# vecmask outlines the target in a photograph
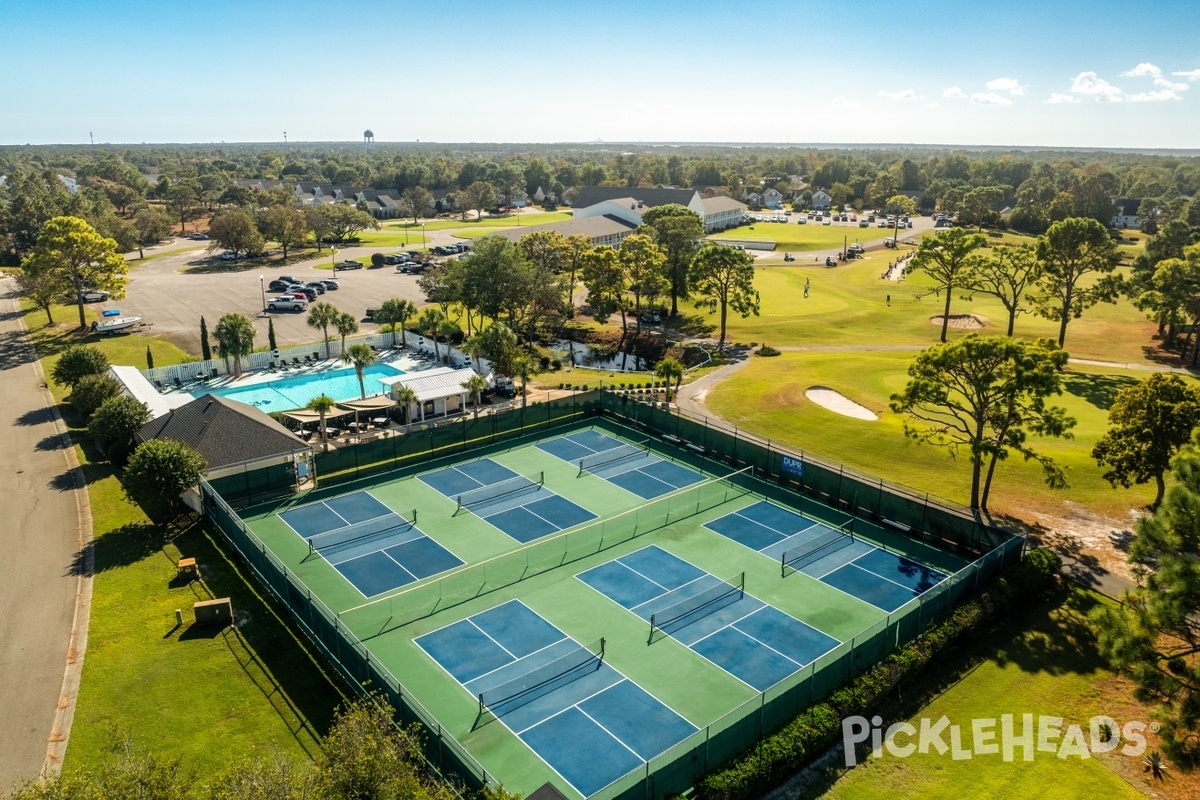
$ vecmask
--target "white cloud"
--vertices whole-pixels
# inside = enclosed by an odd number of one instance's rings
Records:
[[[1005,106],[1012,105],[1012,101],[1000,95],[993,93],[988,93],[976,92],[971,95],[971,100],[972,104]]]
[[[965,99],[966,95],[960,87],[956,86],[953,86],[942,89],[942,95],[944,98],[955,99]]]
[[[1101,79],[1094,71],[1080,72],[1072,81],[1070,92],[1077,94],[1094,97],[1099,100],[1115,102],[1121,100],[1122,90]]]
[[[1163,71],[1157,66],[1148,62],[1142,62],[1132,69],[1122,73],[1122,77],[1160,77]]]
[[[878,92],[879,96],[895,100],[905,100],[924,99],[914,89],[906,89],[896,92],[889,92],[881,90]]]
[[[1178,92],[1179,91],[1185,91],[1189,89],[1188,83],[1176,83],[1165,78],[1159,77],[1154,79],[1154,85],[1163,88]]]
[[[1132,102],[1159,102],[1171,100],[1182,100],[1181,96],[1171,89],[1162,89],[1154,91],[1130,95],[1129,100]]]
[[[841,109],[852,109],[861,108],[861,102],[850,100],[843,96],[839,96],[832,101],[833,107]]]
[[[1170,73],[1174,76],[1187,78],[1190,81],[1196,81],[1200,80],[1200,69],[1194,69],[1196,70],[1184,71],[1178,71]]]
[[[1005,91],[1014,96],[1018,96],[1023,95],[1026,87],[1021,85],[1016,79],[1002,77],[987,82],[985,87],[994,92],[1001,92]]]
[[[1078,98],[1072,95],[1060,93],[1052,93],[1048,99],[1044,101],[1047,104],[1077,104],[1081,102]]]

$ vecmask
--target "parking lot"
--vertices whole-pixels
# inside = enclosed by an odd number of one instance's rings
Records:
[[[207,243],[182,239],[146,251],[147,256],[163,253],[141,264],[135,257],[131,260],[126,299],[94,304],[94,308],[119,308],[124,314],[141,316],[151,327],[152,333],[169,339],[190,352],[199,353],[199,321],[203,314],[211,331],[224,313],[240,313],[252,320],[258,332],[256,344],[267,344],[268,317],[274,319],[277,342],[282,346],[320,339],[320,332],[306,325],[307,313],[279,312],[263,315],[263,288],[280,275],[291,275],[307,281],[335,278],[340,287],[317,298],[357,317],[363,332],[375,332],[379,327],[365,318],[365,309],[377,307],[382,300],[397,296],[423,305],[424,298],[413,275],[398,273],[394,266],[332,272],[328,267],[332,261],[328,248],[319,258],[283,266],[239,266],[220,262],[205,248]],[[339,251],[338,260],[368,256],[378,248],[346,248]],[[187,269],[218,264],[231,271],[190,274]],[[267,299],[279,294],[266,292]]]

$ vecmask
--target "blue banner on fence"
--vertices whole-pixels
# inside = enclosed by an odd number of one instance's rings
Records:
[[[794,475],[799,477],[803,475],[803,462],[799,459],[784,455],[782,457],[782,471],[789,474]]]

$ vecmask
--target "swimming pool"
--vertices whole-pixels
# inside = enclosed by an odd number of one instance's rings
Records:
[[[355,400],[361,396],[356,372],[352,367],[304,375],[284,377],[265,383],[214,390],[213,394],[254,406],[265,412],[284,411],[302,408],[315,397],[323,393],[337,401]],[[381,394],[386,389],[377,379],[402,375],[404,371],[387,364],[375,364],[364,369],[364,385],[367,396]]]

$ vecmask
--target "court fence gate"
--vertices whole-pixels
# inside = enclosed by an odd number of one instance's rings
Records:
[[[797,507],[818,501],[878,520],[920,539],[980,555],[970,564],[793,675],[698,730],[695,734],[601,790],[599,796],[624,800],[656,800],[688,791],[703,774],[740,754],[894,650],[909,643],[994,576],[1021,560],[1024,539],[986,524],[945,503],[777,446],[724,424],[664,409],[621,393],[603,389],[576,393],[566,399],[432,429],[399,444],[383,458],[338,454],[343,471],[332,478],[338,484],[487,444],[526,438],[590,417],[606,417],[651,433],[681,448],[681,460],[705,455],[739,467],[754,467],[755,491]],[[430,769],[459,789],[478,789],[495,782],[478,761],[454,739],[332,610],[323,604],[242,521],[231,505],[204,479],[200,485],[204,512],[276,601],[288,610],[303,632],[343,678],[363,696],[381,692],[395,710],[398,725],[418,723],[424,735],[424,757]],[[318,468],[329,472],[336,461],[317,458]]]

